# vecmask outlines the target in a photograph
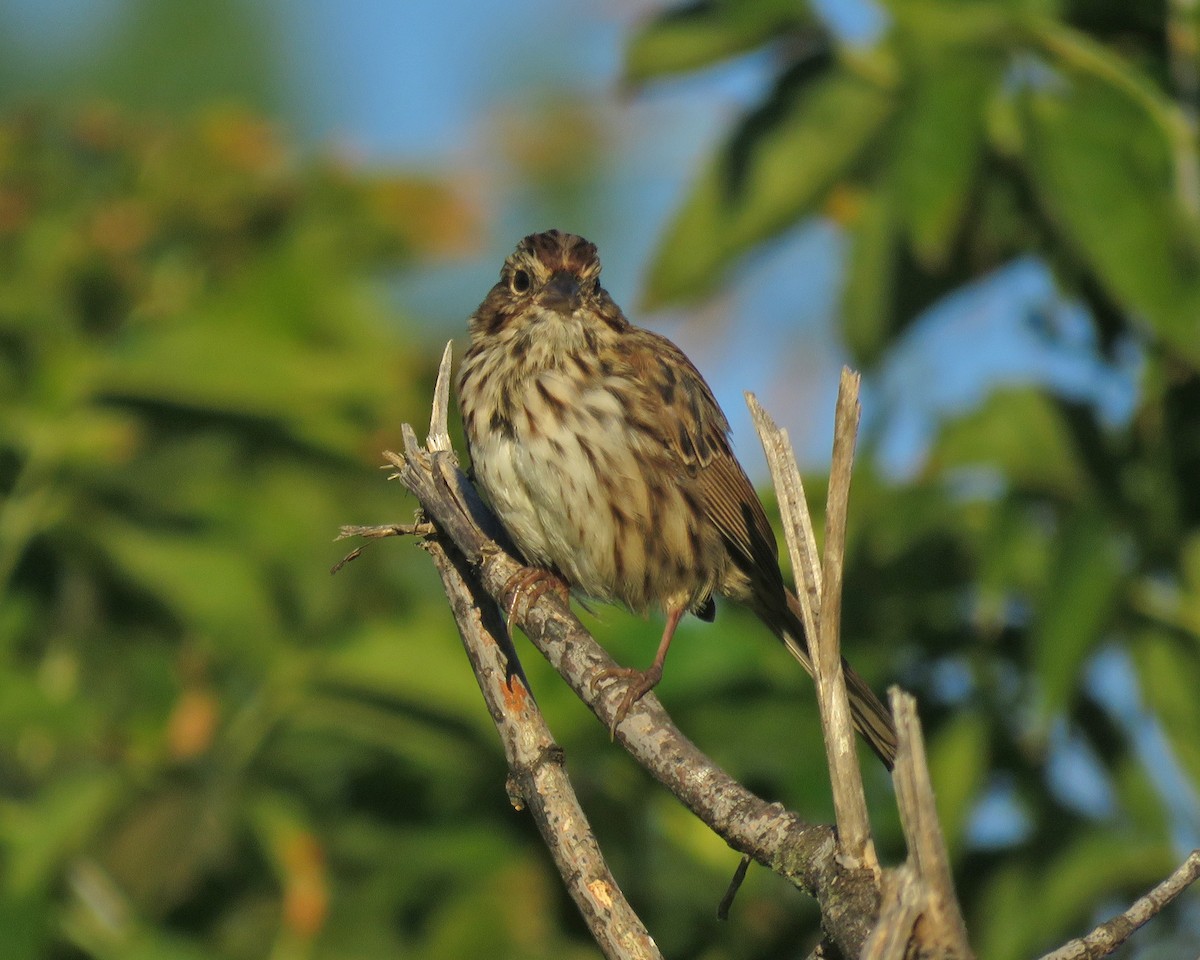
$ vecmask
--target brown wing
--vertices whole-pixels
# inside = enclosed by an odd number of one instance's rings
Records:
[[[661,411],[658,427],[668,450],[687,474],[698,478],[705,512],[723,536],[733,562],[757,584],[782,583],[775,537],[753,486],[733,454],[729,443],[729,424],[704,378],[688,359],[669,339],[637,328],[629,333],[641,341],[635,351],[638,380],[653,395],[647,395],[647,407]],[[748,597],[735,597],[744,602]]]
[[[776,541],[757,496],[730,447],[728,423],[702,376],[680,351],[665,338],[640,330],[633,332],[643,339],[635,351],[638,383],[658,397],[645,393],[641,406],[657,417],[657,436],[662,436],[669,453],[688,475],[698,478],[705,513],[723,536],[730,558],[743,577],[726,575],[720,591],[734,600],[751,605],[810,674],[813,670],[805,641],[799,601],[785,588],[778,565]],[[889,709],[878,698],[866,682],[843,660],[851,709],[856,727],[890,770],[895,760],[896,733]]]

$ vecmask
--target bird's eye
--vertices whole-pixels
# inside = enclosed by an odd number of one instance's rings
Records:
[[[528,291],[531,285],[531,279],[529,274],[526,270],[518,269],[513,275],[510,282],[510,286],[513,292],[519,294]]]

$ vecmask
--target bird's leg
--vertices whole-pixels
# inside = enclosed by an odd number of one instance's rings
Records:
[[[507,623],[511,625],[520,607],[519,623],[523,623],[533,605],[541,596],[550,591],[555,591],[565,604],[569,604],[570,592],[565,582],[552,572],[538,567],[522,567],[505,583],[500,595],[509,597],[505,609]]]
[[[626,680],[627,685],[625,694],[614,714],[610,727],[610,737],[615,738],[615,730],[624,719],[632,705],[658,684],[661,679],[666,656],[676,628],[685,611],[682,607],[668,611],[667,622],[656,655],[650,667],[643,671],[638,669],[617,667],[604,669],[595,674],[591,681],[590,686],[594,691],[600,682],[612,679]]]

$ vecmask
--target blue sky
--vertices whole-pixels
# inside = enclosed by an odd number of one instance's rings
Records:
[[[396,286],[400,307],[429,321],[431,337],[462,336],[466,317],[491,285],[501,260],[524,233],[555,226],[584,234],[600,245],[608,288],[636,321],[675,338],[710,380],[733,425],[737,450],[757,478],[766,475],[741,394],[752,389],[790,432],[803,463],[818,466],[828,457],[837,373],[845,358],[836,334],[845,240],[834,225],[816,222],[797,228],[748,259],[728,290],[703,309],[681,314],[637,315],[643,267],[691,179],[732,122],[770,83],[773,65],[768,56],[750,55],[697,76],[660,83],[633,96],[620,92],[622,46],[635,25],[662,5],[643,0],[598,4],[577,0],[408,0],[259,0],[247,3],[265,23],[292,133],[312,143],[332,143],[368,165],[399,165],[447,173],[468,187],[484,212],[478,250],[461,261],[406,274]],[[1078,311],[1059,297],[1049,273],[1034,260],[1013,264],[930,312],[864,392],[866,425],[887,426],[881,452],[888,468],[899,476],[914,472],[942,414],[976,404],[996,381],[1052,381],[1100,404],[1111,422],[1128,416],[1133,404],[1137,358],[1114,369],[1098,360]],[[559,92],[580,97],[603,130],[589,204],[566,221],[547,222],[545,206],[518,180],[495,149],[497,131],[537,100]],[[0,16],[7,32],[39,57],[67,61],[122,21],[123,0],[0,0]],[[886,29],[886,20],[868,0],[820,0],[813,5],[848,42],[869,42]]]

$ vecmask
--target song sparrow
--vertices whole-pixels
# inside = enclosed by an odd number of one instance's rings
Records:
[[[786,645],[795,658],[812,673],[797,599],[785,586],[778,564],[776,541],[754,489],[730,448],[728,423],[706,382],[685,355],[666,338],[631,325],[598,280],[601,269],[596,246],[580,237],[553,230],[525,237],[503,266],[499,280],[470,319],[470,344],[459,375],[459,398],[475,479],[527,563],[552,571],[581,596],[621,604],[638,613],[662,607],[668,622],[651,668],[606,671],[629,682],[614,728],[631,705],[659,681],[671,638],[684,612],[712,620],[714,593],[748,606]],[[847,665],[845,672],[855,726],[889,768],[894,760],[896,741],[891,715],[864,680]]]

